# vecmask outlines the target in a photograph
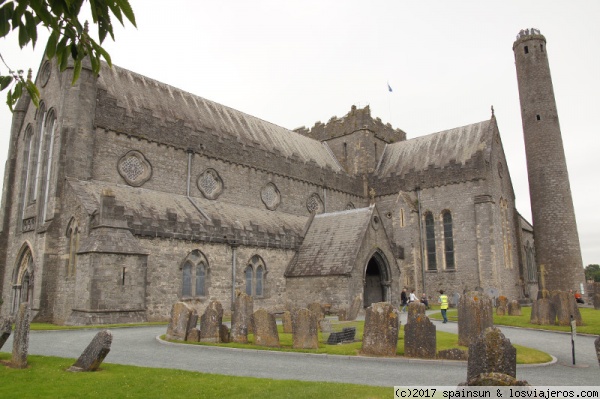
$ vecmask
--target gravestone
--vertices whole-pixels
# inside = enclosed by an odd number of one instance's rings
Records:
[[[404,330],[404,355],[407,357],[411,357],[433,359],[436,357],[436,327],[423,312],[423,314],[418,313],[406,323]],[[410,315],[410,309],[414,304],[409,305],[409,317]]]
[[[253,320],[255,332],[254,333],[254,344],[259,346],[276,347],[280,347],[279,339],[275,317],[263,309],[258,309],[253,316]]]
[[[26,368],[27,366],[28,345],[30,328],[30,310],[28,302],[20,303],[16,318],[15,325],[15,329],[13,339],[13,344],[11,365],[16,368]]]
[[[520,303],[516,300],[513,300],[508,303],[508,315],[511,316],[520,316],[522,315]]]
[[[326,333],[330,333],[333,331],[332,328],[330,320],[326,319],[323,319],[319,321],[319,328],[321,332]]]
[[[575,318],[577,327],[582,325],[582,319],[573,294],[567,291],[551,291],[551,302],[555,309],[558,325],[565,326],[569,326],[571,322],[571,314]]]
[[[218,301],[211,301],[205,310],[205,311],[201,317],[200,324],[200,342],[206,342],[217,343],[221,342],[220,337],[220,329],[222,324],[223,310],[221,303]]]
[[[96,335],[78,359],[68,370],[69,371],[77,372],[81,371],[85,372],[90,371],[96,371],[110,351],[112,340],[112,333],[108,330],[104,330],[97,333]]]
[[[290,311],[284,311],[282,315],[282,320],[283,332],[286,333],[292,333],[292,316]]]
[[[600,366],[600,336],[598,336],[598,338],[593,342],[595,342],[595,346],[597,357]]]
[[[491,298],[493,307],[499,306],[498,305],[499,293],[498,289],[491,287],[492,288],[487,288],[483,291],[485,295],[486,295]]]
[[[600,310],[600,293],[595,293],[593,297],[593,305],[595,310]]]
[[[318,349],[318,343],[317,315],[305,308],[302,308],[294,311],[292,315],[292,328],[293,348],[298,349]]]
[[[413,302],[408,305],[407,310],[408,310],[407,315],[407,324],[411,322],[412,320],[417,318],[420,317],[425,316],[426,308],[425,304],[416,302]]]
[[[308,305],[308,310],[312,311],[313,312],[317,315],[318,320],[322,320],[324,318],[324,314],[323,309],[320,303],[316,302],[314,302]]]
[[[450,298],[449,303],[450,307],[455,306],[453,307],[458,307],[458,303],[459,303],[461,297],[460,293],[454,293]]]
[[[200,336],[200,330],[196,327],[193,328],[189,330],[186,341],[189,342],[199,342]]]
[[[248,334],[251,330],[253,307],[253,299],[245,293],[237,291],[236,295],[234,312],[233,312],[231,325],[231,341],[237,343],[248,343]]]
[[[554,307],[550,298],[541,298],[533,301],[530,320],[530,323],[534,324],[545,325],[552,325],[555,323],[556,315],[555,307]]]
[[[363,303],[362,295],[359,294],[354,298],[350,307],[348,310],[346,320],[349,321],[353,321],[357,318],[360,311],[362,307]]]
[[[460,384],[458,385],[477,386],[484,386],[488,387],[493,386],[530,386],[529,382],[522,380],[517,380],[516,378],[506,374],[494,372],[490,373],[485,373],[481,374],[477,377],[469,381],[465,384]]]
[[[345,309],[341,309],[339,310],[338,311],[338,321],[346,321],[347,319],[347,310]]]
[[[396,354],[400,324],[398,315],[392,305],[386,302],[381,302],[377,303],[373,303],[366,311],[361,353],[366,355],[385,356],[395,356]]]
[[[493,311],[491,299],[485,295],[478,292],[468,292],[460,298],[458,306],[458,325],[459,345],[467,346],[483,332],[487,328],[493,326]]]
[[[485,331],[472,341],[469,348],[467,378],[467,382],[471,381],[485,373],[500,373],[516,378],[516,350],[511,344],[509,340],[501,333],[500,329],[493,327],[488,327]]]
[[[179,340],[186,341],[189,331],[197,325],[197,313],[193,308],[186,303],[182,302],[178,302],[173,305],[171,312],[171,316],[167,330],[166,337],[167,340]]]
[[[501,316],[505,316],[508,312],[508,298],[504,296],[499,296],[498,298],[496,311],[496,315]]]
[[[9,318],[0,318],[0,350],[6,342],[10,336],[12,332],[12,320]]]
[[[219,335],[221,344],[222,343],[230,343],[231,341],[230,329],[225,325],[221,323],[219,330]]]

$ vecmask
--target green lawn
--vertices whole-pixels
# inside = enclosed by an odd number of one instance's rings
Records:
[[[531,307],[522,307],[522,316],[498,316],[494,314],[493,319],[494,325],[503,326],[510,326],[535,329],[540,329],[558,331],[570,332],[570,326],[546,325],[538,325],[529,323],[531,312]],[[600,335],[600,310],[596,310],[592,308],[579,308],[584,325],[577,327],[577,332],[595,335]],[[447,313],[449,320],[457,321],[457,309],[450,309]],[[428,317],[441,320],[441,313],[434,313]]]
[[[350,384],[294,381],[225,376],[178,370],[137,367],[103,363],[100,371],[89,373],[73,373],[64,371],[74,363],[74,359],[52,357],[28,356],[30,367],[24,370],[12,369],[0,364],[0,397],[9,398],[135,398],[142,397],[146,399],[171,397],[176,398],[262,398],[266,397],[289,398],[333,398],[338,397],[361,398],[388,398],[393,396],[393,387],[374,387]],[[0,353],[0,361],[9,361],[11,356],[7,353]]]
[[[292,348],[292,334],[283,332],[283,327],[278,324],[278,331],[281,348],[269,348],[261,346],[253,345],[254,336],[249,334],[249,344],[226,343],[216,344],[212,343],[188,342],[184,344],[227,347],[234,348],[252,349],[293,352],[325,354],[353,356],[359,355],[362,345],[361,341],[364,327],[364,321],[344,322],[331,321],[334,331],[340,331],[344,327],[356,327],[356,337],[358,341],[353,343],[337,345],[328,345],[325,343],[329,334],[319,333],[319,348],[314,350],[308,349],[296,349]],[[517,349],[517,364],[545,363],[551,360],[550,355],[537,350],[516,345],[514,345]],[[436,342],[438,351],[447,349],[456,348],[464,350],[469,348],[458,345],[458,336],[455,334],[438,331],[436,333]],[[404,356],[404,326],[402,326],[399,335],[396,356]],[[164,335],[160,338],[165,339]]]

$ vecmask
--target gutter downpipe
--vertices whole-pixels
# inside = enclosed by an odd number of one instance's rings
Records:
[[[236,256],[237,242],[233,241],[230,244],[232,251],[232,278],[231,299],[231,312],[235,311],[235,291],[236,271],[236,261],[237,263]]]
[[[421,208],[420,191],[420,187],[416,187],[417,195],[418,208],[419,226],[419,239],[421,259],[422,289],[422,293],[426,293],[425,274],[425,259],[424,254],[423,235],[422,212]]]

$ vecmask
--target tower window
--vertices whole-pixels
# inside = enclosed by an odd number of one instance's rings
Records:
[[[541,120],[541,117],[538,113],[536,116],[536,120],[539,120],[537,121]]]
[[[544,52],[543,44],[540,45],[541,52]]]
[[[437,270],[436,259],[436,245],[435,241],[434,220],[432,213],[428,212],[425,216],[426,247],[427,266],[427,270],[433,271]]]
[[[524,53],[527,54],[528,54],[529,50],[528,51],[528,46],[524,46]]]

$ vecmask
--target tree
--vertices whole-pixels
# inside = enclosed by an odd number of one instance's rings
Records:
[[[591,264],[585,267],[585,277],[587,281],[591,280],[596,282],[600,282],[600,265],[596,264]]]
[[[0,38],[7,36],[12,31],[18,31],[19,46],[23,48],[30,44],[35,47],[38,36],[38,27],[42,26],[49,30],[50,34],[45,49],[46,56],[50,59],[56,58],[61,71],[67,68],[69,59],[73,59],[74,71],[72,85],[79,78],[84,58],[88,57],[94,72],[99,74],[101,57],[112,67],[111,57],[101,45],[109,34],[114,41],[113,25],[111,19],[113,15],[124,27],[124,17],[134,26],[136,26],[135,17],[128,0],[0,0]],[[25,78],[24,71],[11,69],[0,52],[0,87],[0,91],[7,89],[7,103],[11,110],[21,96],[24,90],[28,92],[34,104],[38,107],[39,99],[39,92],[32,80],[30,72]],[[98,28],[98,42],[90,36],[88,22],[81,23],[79,17],[83,4],[89,2],[93,22]]]

